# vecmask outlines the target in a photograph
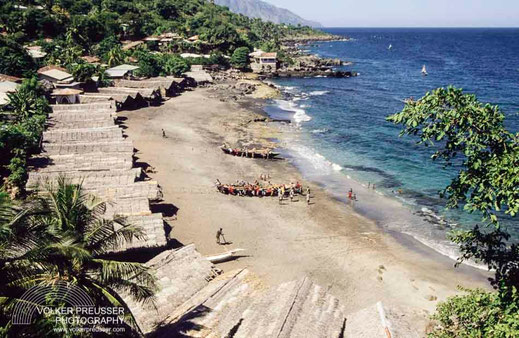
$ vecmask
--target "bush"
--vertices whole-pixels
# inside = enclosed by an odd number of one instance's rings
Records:
[[[160,56],[156,55],[144,50],[138,51],[133,55],[138,59],[138,64],[139,68],[136,72],[137,76],[151,77],[155,77],[159,75],[161,71],[160,63],[161,64]]]
[[[71,72],[74,77],[75,80],[81,82],[86,82],[92,79],[93,76],[98,73],[99,69],[99,67],[95,65],[87,63],[79,63],[69,67],[71,68]]]
[[[431,319],[437,320],[437,325],[429,335],[432,338],[461,337],[519,337],[519,298],[515,287],[507,299],[503,299],[499,293],[485,291],[480,289],[471,290],[463,289],[469,294],[455,296],[450,298],[446,301],[439,304],[436,312]]]
[[[179,76],[190,69],[189,64],[181,57],[170,54],[164,54],[160,61],[161,72],[159,73],[164,76],[170,75]]]
[[[249,62],[249,58],[248,53],[249,55],[250,51],[247,47],[240,47],[235,50],[231,58],[230,62],[233,67],[239,69],[244,69],[248,68]]]
[[[98,44],[97,44],[95,48],[95,54],[99,57],[106,61],[107,61],[107,54],[113,49],[117,47],[120,47],[121,45],[118,39],[113,35],[111,35],[106,37]]]

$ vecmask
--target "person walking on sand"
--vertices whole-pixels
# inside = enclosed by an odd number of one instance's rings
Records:
[[[289,194],[291,203],[292,201],[293,203],[294,194],[294,190],[295,189],[291,188]]]
[[[223,233],[223,229],[221,228],[220,227],[216,234],[216,240],[217,244],[225,244],[226,241]],[[223,238],[224,242],[222,242],[221,243],[220,238]]]
[[[162,137],[165,138],[166,138],[166,134],[164,129],[162,129]]]
[[[279,200],[279,204],[282,204],[283,199],[283,195],[281,191],[281,188],[278,188],[278,194]]]
[[[310,195],[309,191],[306,195],[307,206],[308,205],[310,205]]]

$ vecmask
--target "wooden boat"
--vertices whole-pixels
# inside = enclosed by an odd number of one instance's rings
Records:
[[[240,248],[232,250],[231,250],[225,253],[217,255],[206,257],[204,257],[212,263],[220,263],[228,261],[233,259],[237,257],[235,254],[238,252],[245,251],[245,249],[241,249]]]
[[[234,156],[252,158],[272,159],[277,158],[280,154],[277,152],[273,152],[269,149],[257,149],[253,150],[245,149],[236,149],[224,146],[220,147],[224,153],[229,154]]]

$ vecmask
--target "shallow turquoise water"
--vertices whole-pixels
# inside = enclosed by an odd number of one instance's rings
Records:
[[[469,226],[479,221],[479,217],[458,210],[446,211],[438,193],[456,172],[456,168],[444,169],[441,164],[432,162],[428,150],[416,144],[411,137],[398,138],[399,128],[385,121],[385,117],[402,109],[404,99],[410,97],[418,98],[435,88],[452,84],[477,95],[481,101],[499,105],[507,116],[507,127],[516,132],[519,128],[519,29],[329,29],[332,33],[352,37],[351,41],[325,42],[306,47],[309,52],[325,57],[338,58],[355,62],[352,66],[342,67],[360,72],[360,76],[348,79],[312,78],[275,80],[287,93],[287,99],[273,102],[266,110],[273,115],[289,117],[295,121],[288,129],[294,136],[285,146],[297,166],[310,178],[320,182],[340,197],[357,182],[363,198],[354,207],[371,215],[384,227],[409,234],[430,246],[452,256],[453,247],[446,249],[445,233],[451,228]],[[399,202],[410,215],[422,209],[435,214],[424,221],[423,215],[407,216],[379,206],[383,202],[361,189],[369,183],[376,184],[377,191]],[[519,222],[507,218],[506,223],[519,239]],[[425,63],[430,76],[423,77],[420,72]]]

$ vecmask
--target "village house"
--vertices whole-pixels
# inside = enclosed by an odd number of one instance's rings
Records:
[[[137,66],[125,64],[124,64],[114,67],[110,68],[106,70],[106,75],[113,79],[117,79],[126,78],[133,76],[133,72],[140,68]]]
[[[171,42],[175,40],[182,40],[182,37],[177,33],[168,32],[160,35],[160,42],[163,43],[167,43]]]
[[[80,96],[83,92],[82,90],[69,88],[65,88],[61,89],[56,89],[51,93],[51,97],[55,99],[57,104],[73,104],[80,103]]]
[[[56,66],[48,66],[41,68],[37,71],[40,81],[47,81],[51,83],[55,88],[70,88],[79,89],[80,83],[74,81],[74,77],[70,74],[64,68]]]
[[[260,50],[257,50],[249,54],[250,60],[250,66],[254,73],[267,73],[276,72],[278,67],[277,53],[267,53]]]
[[[35,60],[38,61],[44,58],[47,54],[47,53],[43,51],[41,46],[36,46],[26,46],[24,47],[29,55]]]

